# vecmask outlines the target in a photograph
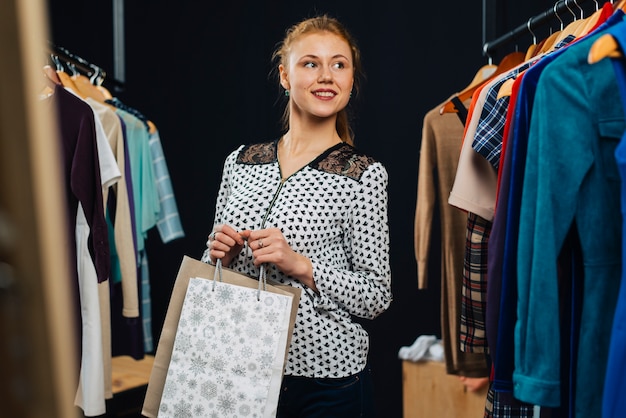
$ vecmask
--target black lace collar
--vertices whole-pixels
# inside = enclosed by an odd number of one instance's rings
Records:
[[[363,172],[376,160],[358,151],[352,146],[346,143],[342,142],[329,148],[308,164],[309,167],[324,172],[346,176],[359,180]],[[277,153],[278,139],[270,142],[246,145],[240,152],[237,159],[237,164],[249,164],[253,165],[262,164],[272,164],[278,162]]]

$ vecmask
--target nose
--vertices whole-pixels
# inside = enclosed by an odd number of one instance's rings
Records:
[[[332,81],[332,76],[330,70],[326,67],[321,67],[320,76],[319,74],[318,82],[328,82]]]

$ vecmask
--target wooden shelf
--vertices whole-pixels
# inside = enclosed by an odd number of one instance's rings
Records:
[[[438,362],[419,362],[403,361],[403,398],[404,418],[482,418],[484,413],[487,387],[477,392],[470,392],[457,376],[447,374],[444,363]]]
[[[134,388],[147,385],[148,383],[154,360],[154,356],[150,355],[146,355],[142,360],[136,360],[129,356],[117,356],[112,358],[112,390],[114,395]]]

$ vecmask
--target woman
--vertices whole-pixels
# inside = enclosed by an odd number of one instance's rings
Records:
[[[209,236],[203,261],[213,263],[220,258],[224,266],[258,277],[260,264],[265,264],[270,279],[303,289],[286,366],[278,409],[278,417],[352,417],[373,416],[371,379],[367,361],[369,342],[367,332],[352,317],[373,319],[387,309],[391,301],[389,242],[387,215],[387,172],[381,163],[354,149],[346,108],[353,92],[357,92],[360,73],[360,53],[352,37],[337,19],[321,16],[302,21],[289,29],[285,38],[274,53],[280,82],[288,102],[284,113],[285,134],[272,142],[242,146],[226,158],[216,209],[213,232]]]

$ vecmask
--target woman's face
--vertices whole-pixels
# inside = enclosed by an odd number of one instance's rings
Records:
[[[287,58],[287,65],[279,67],[282,86],[289,91],[292,104],[291,111],[292,116],[299,115],[303,116],[310,115],[319,118],[326,118],[335,115],[347,105],[349,101],[354,79],[354,70],[350,46],[343,38],[328,32],[317,32],[303,35],[292,43],[291,49]]]

